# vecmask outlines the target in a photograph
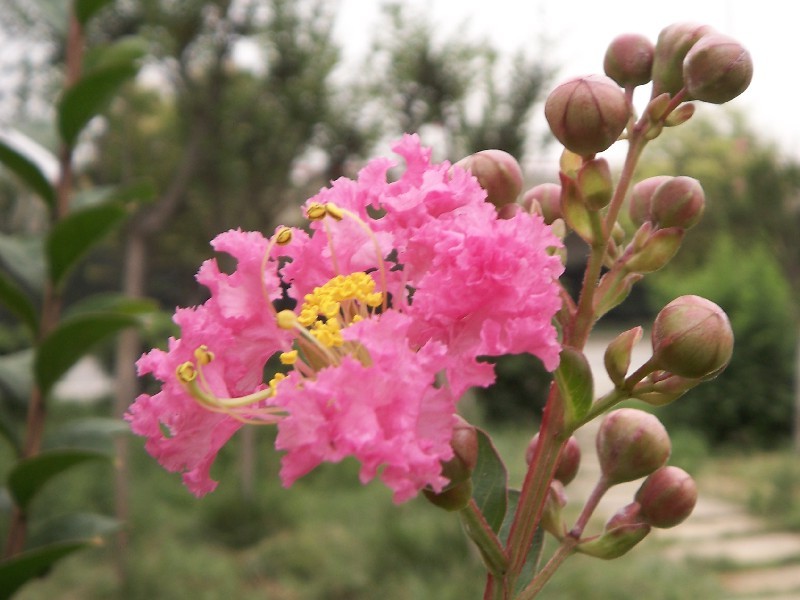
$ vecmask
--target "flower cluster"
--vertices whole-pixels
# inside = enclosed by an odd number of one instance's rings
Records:
[[[417,136],[407,135],[392,148],[407,162],[405,172],[395,181],[387,181],[388,170],[396,165],[389,159],[373,159],[354,180],[340,179],[303,205],[311,226],[307,230],[279,227],[269,239],[256,232],[227,231],[211,242],[216,251],[230,254],[238,264],[233,274],[224,273],[213,258],[202,265],[196,279],[210,290],[210,299],[200,306],[178,310],[174,317],[182,336],[170,340],[168,350],[153,349],[138,361],[140,375],[151,374],[163,384],[157,393],[140,395],[126,416],[135,432],[147,438],[147,450],[169,470],[183,472],[184,483],[198,496],[215,489],[209,470],[218,451],[244,423],[276,424],[276,449],[283,451],[281,479],[287,486],[320,464],[354,456],[361,462],[360,478],[364,483],[378,475],[394,492],[395,502],[407,500],[423,488],[438,492],[448,484],[441,465],[453,457],[452,443],[457,399],[471,386],[489,386],[494,380],[494,368],[479,357],[528,352],[540,358],[548,369],[556,368],[560,346],[551,320],[561,304],[557,279],[564,268],[552,250],[561,243],[539,216],[522,212],[501,219],[474,176],[458,166],[431,163],[429,150],[421,147]]]

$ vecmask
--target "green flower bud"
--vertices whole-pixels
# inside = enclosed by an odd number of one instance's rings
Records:
[[[529,189],[523,196],[522,205],[523,209],[529,212],[537,212],[542,215],[545,222],[549,225],[553,223],[556,219],[562,218],[561,207],[561,186],[554,183],[543,183]],[[538,211],[534,211],[534,207],[538,207]]]
[[[607,481],[611,485],[635,480],[650,474],[666,463],[671,451],[671,443],[666,430],[659,420],[653,415],[637,409],[623,408],[608,413],[601,423],[596,439],[597,452],[602,472]]]
[[[604,363],[608,374],[613,383],[617,386],[622,386],[625,380],[630,365],[633,348],[643,335],[643,331],[642,327],[638,326],[619,334],[607,347],[604,354]]]
[[[521,168],[516,159],[505,151],[493,149],[478,152],[462,159],[455,165],[471,172],[476,178],[481,186],[487,193],[487,200],[499,209],[506,205],[514,203],[521,192],[523,180]]]
[[[632,396],[653,406],[664,406],[683,396],[686,392],[699,384],[702,380],[685,378],[663,371],[657,371],[635,386],[633,390]]]
[[[575,477],[579,469],[581,457],[581,452],[579,444],[575,437],[571,435],[567,442],[559,457],[554,476],[554,480],[560,481],[563,485],[568,485]],[[526,449],[525,459],[527,464],[531,463],[539,441],[539,432],[533,436]]]
[[[730,323],[727,316],[719,306],[712,302],[698,296],[689,295],[677,298],[664,307],[655,319],[652,332],[653,355],[659,368],[685,378],[697,379],[714,377],[726,367],[732,355],[734,339]]]
[[[674,127],[682,124],[689,120],[694,114],[696,108],[694,104],[686,103],[680,105],[667,116],[664,122],[664,126],[669,127]]]
[[[644,482],[637,492],[635,498],[641,506],[640,514],[643,520],[654,527],[661,528],[668,528],[676,526],[685,520],[692,512],[696,504],[698,494],[696,484],[692,477],[682,469],[672,466],[665,466],[652,473]]]
[[[562,508],[567,505],[567,497],[564,488],[564,484],[555,478],[551,483],[547,498],[544,507],[540,523],[545,530],[558,539],[562,539],[565,532],[565,525],[561,515]]]
[[[630,114],[630,108],[624,93],[612,79],[601,75],[589,75],[571,79],[561,84],[550,93],[545,104],[545,116],[554,135],[569,151],[584,156],[591,156],[608,148],[617,140],[627,124]]]
[[[600,210],[609,204],[612,196],[614,187],[608,162],[602,158],[595,158],[584,163],[577,175],[577,182],[578,188],[584,200],[591,209]]]
[[[752,59],[749,53],[736,39],[720,34],[713,34],[705,37],[695,44],[687,54],[683,66],[684,76],[689,95],[694,99],[715,104],[722,104],[733,99],[742,93],[749,85],[752,79],[753,71]]]
[[[675,227],[653,231],[645,238],[641,246],[625,263],[625,267],[629,272],[648,273],[656,271],[662,268],[672,259],[679,249],[685,233],[683,229]]]
[[[647,536],[651,529],[650,525],[642,521],[640,514],[640,507],[638,503],[634,502],[621,509],[607,521],[602,535],[594,539],[579,544],[576,549],[582,553],[602,559],[612,559],[620,557],[626,553]]]
[[[604,58],[604,72],[622,87],[643,85],[650,81],[654,54],[654,45],[648,38],[639,34],[623,34],[618,36],[610,43]]]
[[[641,181],[634,185],[632,189],[629,204],[629,215],[631,220],[635,225],[640,226],[651,219],[651,212],[652,198],[657,188],[663,183],[671,179],[669,176],[655,176]]]
[[[652,197],[651,210],[651,219],[662,228],[679,227],[685,229],[693,227],[700,219],[703,213],[705,205],[705,197],[701,184],[695,179],[684,176],[670,178],[661,184],[655,191]]]
[[[693,23],[676,23],[665,28],[660,33],[656,44],[652,70],[653,88],[652,94],[653,98],[663,93],[675,94],[684,87],[684,78],[683,61],[690,49],[704,36],[714,32],[710,26]]]

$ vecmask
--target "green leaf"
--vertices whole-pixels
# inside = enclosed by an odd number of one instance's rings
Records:
[[[39,319],[37,311],[31,299],[8,277],[2,272],[0,272],[0,302],[24,323],[32,337],[35,338],[39,327]]]
[[[41,238],[32,236],[26,237],[0,234],[0,263],[18,280],[31,290],[39,292],[43,289],[45,268],[43,245]]]
[[[593,401],[593,379],[590,365],[584,354],[576,349],[565,346],[561,351],[559,366],[555,372],[555,380],[564,403],[567,420],[574,422],[579,420],[586,415]]]
[[[108,453],[113,452],[111,443],[114,436],[130,433],[130,426],[121,419],[101,417],[90,417],[92,418],[75,419],[70,421],[47,436],[44,442],[45,448],[50,449],[61,448],[93,450]]]
[[[0,563],[0,600],[5,600],[11,597],[19,588],[32,579],[45,575],[56,562],[75,551],[85,547],[91,543],[88,541],[72,541],[37,548],[17,555]]]
[[[113,292],[90,295],[69,307],[64,313],[64,318],[72,318],[90,313],[111,312],[129,315],[145,315],[158,311],[158,304],[151,298],[136,298]]]
[[[27,544],[29,548],[52,545],[58,543],[81,541],[86,542],[94,540],[118,530],[121,525],[119,520],[100,514],[80,512],[57,516],[41,523],[31,535]]]
[[[31,348],[1,356],[0,357],[0,387],[6,396],[13,398],[19,406],[26,406],[33,386],[33,362],[34,352]]]
[[[137,73],[138,67],[132,64],[110,66],[96,71],[83,77],[74,85],[65,91],[58,105],[58,126],[63,142],[69,146],[74,146],[78,136],[87,123],[95,116],[106,107],[121,85]]]
[[[127,36],[117,40],[113,43],[94,47],[88,50],[84,56],[83,63],[84,74],[86,74],[113,66],[131,65],[146,55],[148,48],[147,42],[144,38],[136,36]]]
[[[50,450],[20,461],[15,464],[8,475],[8,488],[17,505],[24,511],[38,491],[52,478],[73,466],[92,460],[109,458],[107,454],[89,450]]]
[[[111,0],[75,0],[74,7],[75,14],[79,22],[84,26],[90,18],[99,10],[111,2]]]
[[[47,395],[59,378],[97,343],[127,327],[136,326],[140,321],[134,316],[122,313],[89,313],[64,321],[42,342],[37,351],[34,367],[36,380],[43,394]]]
[[[113,203],[95,206],[71,214],[56,224],[46,241],[46,249],[51,279],[56,287],[62,286],[65,277],[83,255],[123,220],[126,215],[126,211],[122,206]]]
[[[52,210],[55,205],[55,190],[51,184],[36,164],[30,159],[3,141],[0,141],[0,162],[18,177],[34,192],[47,203]]]
[[[539,527],[534,534],[533,540],[528,554],[518,577],[516,587],[516,593],[518,593],[530,582],[537,571],[540,562],[544,544],[544,529]],[[514,516],[516,512],[520,496],[520,490],[509,489],[508,494],[508,510],[499,533],[500,538],[505,544],[507,542]]]
[[[473,497],[477,505],[490,527],[497,533],[501,526],[506,513],[507,503],[507,471],[489,436],[481,430],[477,428],[479,446],[478,447],[478,460],[472,476],[473,486]]]

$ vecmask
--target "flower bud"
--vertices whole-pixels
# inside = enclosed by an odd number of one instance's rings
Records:
[[[487,193],[487,200],[499,209],[504,206],[515,202],[521,191],[523,178],[520,166],[516,159],[505,151],[493,149],[481,151],[464,158],[455,164],[467,170],[478,180],[480,185]]]
[[[633,186],[629,203],[629,215],[631,220],[635,225],[640,226],[651,218],[651,212],[652,198],[657,188],[663,183],[671,179],[669,176],[655,176],[641,181]]]
[[[655,230],[646,237],[638,250],[632,254],[625,264],[625,268],[630,272],[643,273],[650,273],[658,270],[665,266],[675,255],[680,248],[685,233],[683,229],[677,227]]]
[[[692,295],[678,297],[664,307],[655,319],[652,331],[653,356],[659,368],[679,376],[691,379],[710,378],[714,376],[727,366],[732,354],[734,341],[731,326],[727,316],[719,306],[709,300]]]
[[[667,127],[674,127],[682,124],[689,120],[694,115],[696,107],[691,103],[684,103],[679,106],[666,117],[664,124]]]
[[[637,502],[633,502],[620,509],[617,513],[610,518],[605,525],[603,534],[597,538],[582,543],[577,546],[578,551],[601,559],[612,559],[620,557],[626,553],[647,536],[652,527],[643,521],[640,515],[640,507]]]
[[[683,396],[686,392],[699,384],[702,380],[685,378],[663,371],[657,371],[635,386],[633,390],[632,396],[652,406],[664,406]]]
[[[617,140],[627,124],[630,114],[628,103],[624,93],[612,79],[601,75],[589,75],[571,79],[561,84],[550,93],[545,104],[545,116],[554,135],[568,150],[582,156],[591,156],[608,148]]]
[[[533,202],[538,203],[539,211],[543,218],[546,224],[550,225],[557,219],[562,218],[561,207],[561,186],[554,183],[543,183],[529,189],[523,196],[522,205],[525,210],[532,212]]]
[[[473,489],[471,477],[477,464],[478,454],[478,437],[476,429],[459,415],[455,415],[456,420],[450,444],[454,452],[454,457],[442,465],[442,475],[449,479],[447,486],[440,492],[436,492],[430,489],[424,489],[423,493],[430,502],[435,505],[450,511],[459,510],[465,507],[471,498]]]
[[[559,481],[564,485],[569,484],[576,476],[580,466],[581,452],[579,444],[575,436],[570,436],[559,457],[553,479]],[[525,457],[526,463],[530,464],[533,458],[539,439],[539,433],[536,433],[527,446]]]
[[[580,192],[588,207],[595,210],[599,210],[608,205],[611,199],[614,187],[608,162],[602,158],[595,158],[584,163],[577,175],[577,184]]]
[[[596,439],[597,451],[602,473],[610,485],[637,479],[648,475],[666,463],[671,451],[671,443],[666,430],[659,420],[653,415],[637,409],[625,408],[610,412],[602,421]]]
[[[691,98],[715,104],[722,104],[733,99],[742,93],[749,85],[752,79],[753,71],[752,59],[749,53],[736,39],[720,34],[710,34],[696,43],[686,55],[683,65],[683,71],[687,89]]]
[[[673,527],[684,521],[690,515],[694,508],[697,500],[697,489],[696,484],[692,477],[682,469],[672,466],[665,466],[652,473],[643,483],[635,495],[635,499],[641,506],[640,514],[643,520],[654,527],[661,528],[668,528]]]
[[[643,333],[642,327],[637,326],[618,335],[607,347],[604,354],[604,364],[609,377],[616,386],[622,386],[625,380],[630,365],[633,348],[641,338]]]
[[[654,45],[648,38],[640,34],[623,34],[616,37],[610,44],[605,54],[603,66],[606,74],[622,87],[643,85],[650,81],[654,54]]]
[[[687,229],[699,222],[705,208],[705,197],[701,184],[695,179],[684,176],[670,178],[659,186],[655,191],[652,197],[651,210],[651,219],[662,228],[677,227]]]
[[[540,523],[545,530],[558,539],[563,539],[565,527],[561,514],[562,509],[567,503],[567,497],[564,488],[564,484],[555,478],[551,483],[547,498],[544,506]]]
[[[689,50],[704,36],[714,31],[710,26],[693,23],[676,23],[667,27],[660,32],[656,45],[652,69],[653,89],[652,94],[653,98],[663,93],[675,94],[684,87],[684,77],[683,62]]]

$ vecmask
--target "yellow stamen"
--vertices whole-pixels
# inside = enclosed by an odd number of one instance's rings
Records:
[[[278,326],[282,329],[289,330],[294,328],[297,322],[297,318],[294,313],[290,310],[286,309],[281,311],[276,315],[277,321]]]
[[[288,351],[280,354],[280,362],[285,365],[291,365],[295,364],[298,358],[298,351],[296,350]]]
[[[290,243],[292,239],[293,233],[291,229],[287,227],[283,227],[278,230],[275,236],[275,240],[276,244],[281,245],[286,245]]]
[[[306,211],[306,215],[309,220],[320,220],[326,216],[327,212],[325,205],[318,203],[311,203]]]
[[[215,357],[213,353],[209,351],[206,345],[201,345],[195,350],[194,355],[199,365],[204,366],[210,363]]]
[[[343,210],[333,203],[327,203],[323,206],[325,206],[326,213],[333,218],[338,221],[342,220],[344,216]]]
[[[193,381],[197,378],[197,371],[194,364],[189,361],[187,361],[177,367],[176,371],[176,375],[181,382],[185,384],[189,383]]]

